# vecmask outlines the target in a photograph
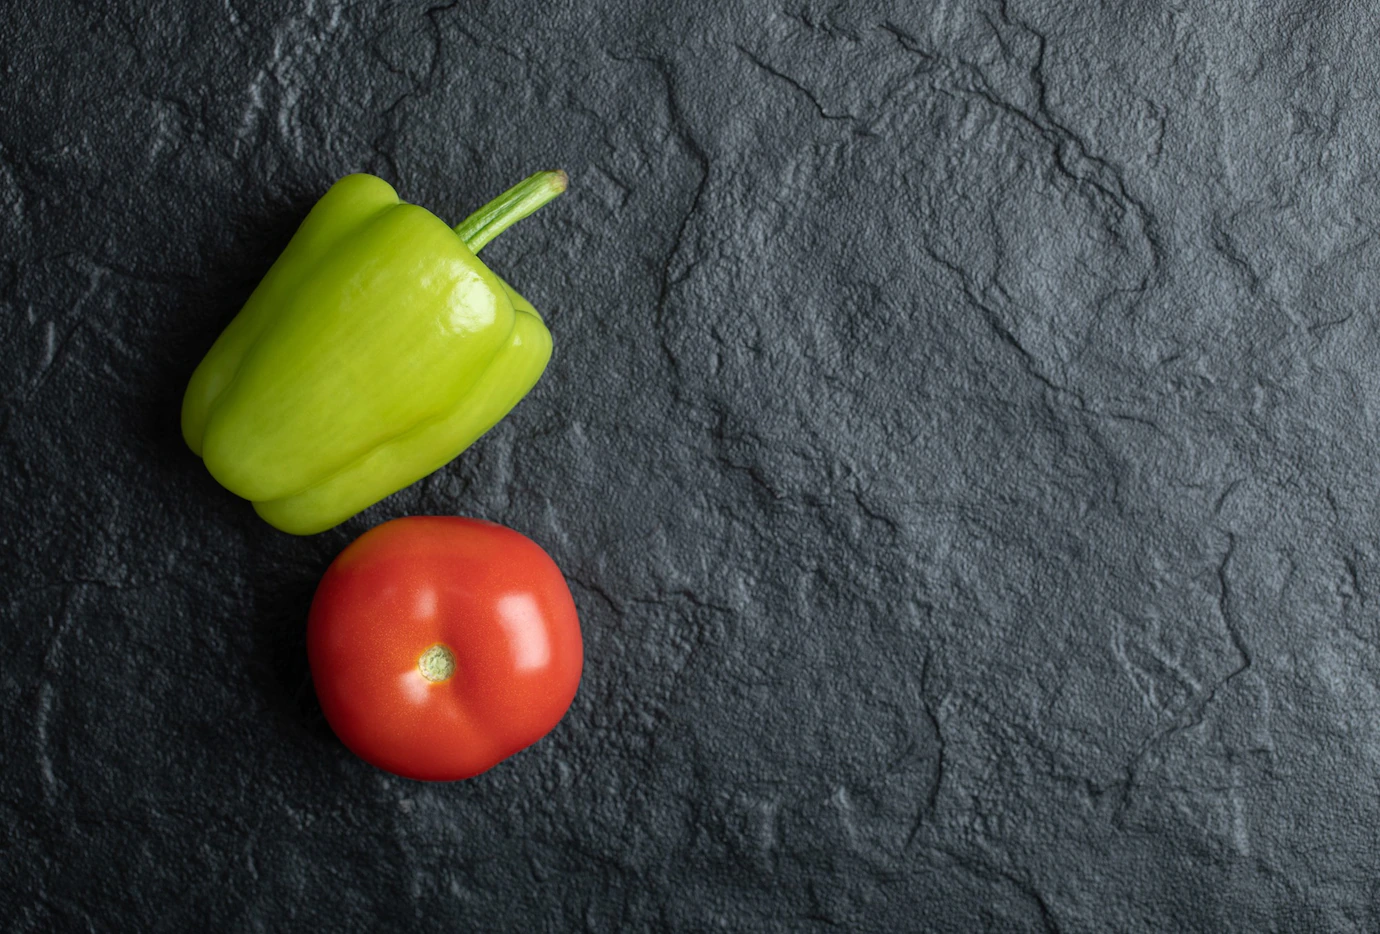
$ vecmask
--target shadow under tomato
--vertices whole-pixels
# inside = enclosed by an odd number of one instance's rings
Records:
[[[263,528],[254,534],[255,539],[287,539],[287,544],[264,542],[265,547],[255,549],[254,574],[253,656],[251,663],[253,682],[267,708],[276,715],[278,730],[292,736],[334,742],[334,737],[322,713],[312,684],[306,649],[306,623],[317,582],[334,555],[332,548],[284,535],[253,516]],[[299,551],[296,555],[285,554],[293,550]]]

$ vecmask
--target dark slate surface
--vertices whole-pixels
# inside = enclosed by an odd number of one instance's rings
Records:
[[[0,914],[14,930],[459,930],[1372,931],[1380,929],[1380,507],[1380,323],[1376,314],[1380,47],[1375,19],[1358,4],[1260,3],[745,4],[735,10],[640,2],[394,6],[226,1],[177,5],[9,4],[0,15],[0,298],[3,308]],[[409,199],[454,219],[533,169],[568,168],[571,193],[485,254],[548,314],[558,349],[543,382],[509,419],[455,463],[334,531],[304,540],[277,533],[214,483],[178,437],[180,393],[191,370],[327,185],[353,169],[383,174]],[[303,618],[320,572],[349,540],[380,520],[413,512],[473,514],[508,524],[541,542],[568,573],[587,637],[586,677],[567,719],[539,745],[469,783],[430,786],[390,777],[352,758],[324,725],[306,672]]]

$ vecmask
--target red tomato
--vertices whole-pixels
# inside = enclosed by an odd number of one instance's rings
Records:
[[[574,603],[560,570],[537,544],[511,529],[485,521],[454,517],[408,517],[387,522],[358,537],[330,565],[315,593],[308,624],[308,654],[316,691],[328,722],[350,751],[379,768],[413,779],[452,780],[475,776],[541,738],[557,724],[574,698],[582,670],[582,641]]]

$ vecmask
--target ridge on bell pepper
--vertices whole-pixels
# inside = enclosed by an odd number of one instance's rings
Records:
[[[423,208],[402,202],[387,181],[359,173],[342,178],[320,199],[237,316],[227,326],[193,374],[182,403],[182,436],[220,484],[245,499],[273,526],[296,535],[323,531],[446,464],[498,422],[538,381],[551,355],[551,336],[536,309],[483,264],[475,255],[500,232],[559,195],[568,184],[564,172],[538,172],[491,202],[453,229]]]

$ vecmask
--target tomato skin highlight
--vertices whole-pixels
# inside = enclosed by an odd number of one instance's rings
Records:
[[[360,758],[384,770],[412,779],[446,781],[473,777],[539,740],[559,722],[575,696],[583,664],[582,641],[574,602],[560,569],[535,542],[501,525],[469,518],[420,516],[391,520],[364,533],[337,556],[318,586],[308,620],[307,649],[314,683],[325,717],[341,741]]]

